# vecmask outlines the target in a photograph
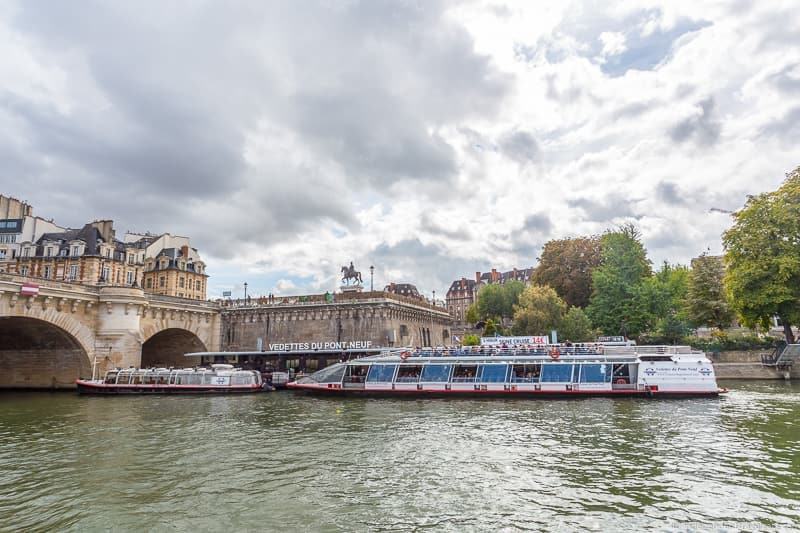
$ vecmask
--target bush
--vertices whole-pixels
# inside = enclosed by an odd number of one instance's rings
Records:
[[[755,335],[728,336],[725,332],[717,332],[712,333],[711,338],[701,338],[694,336],[684,337],[684,343],[688,344],[694,348],[709,352],[718,352],[723,351],[769,349],[775,347],[779,339],[767,336],[763,338]]]
[[[478,335],[470,334],[463,336],[463,340],[462,345],[465,346],[476,346],[480,344],[480,339]]]

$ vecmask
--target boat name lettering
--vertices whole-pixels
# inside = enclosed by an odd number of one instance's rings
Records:
[[[372,341],[348,341],[346,342],[307,342],[285,343],[269,343],[269,350],[274,351],[311,350],[324,349],[368,349],[372,347]]]

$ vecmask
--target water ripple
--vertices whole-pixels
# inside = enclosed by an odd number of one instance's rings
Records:
[[[593,399],[561,401],[330,399],[281,393],[237,398],[217,397],[82,398],[68,394],[2,394],[0,402],[0,531],[127,530],[182,531],[198,530],[381,531],[503,531],[651,529],[665,531],[791,530],[800,528],[800,434],[796,425],[800,411],[800,387],[778,383],[733,383],[731,395],[718,400],[648,401],[625,399]]]

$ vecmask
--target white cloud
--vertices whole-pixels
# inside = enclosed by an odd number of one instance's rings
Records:
[[[339,286],[339,266],[353,260],[364,273],[374,264],[376,287],[394,281],[415,282],[421,291],[443,293],[451,279],[482,269],[531,266],[542,243],[551,238],[599,232],[623,221],[638,223],[653,259],[686,262],[709,247],[716,253],[730,217],[708,212],[709,208],[736,209],[751,194],[776,187],[785,172],[800,164],[796,149],[800,100],[800,15],[792,2],[731,6],[691,1],[516,3],[485,1],[399,3],[375,1],[244,4],[175,4],[166,12],[109,4],[56,8],[52,3],[16,2],[0,9],[0,178],[3,192],[27,198],[40,214],[76,226],[93,217],[114,217],[120,226],[188,234],[208,259],[212,288],[238,287],[247,279],[251,294],[332,290]]]

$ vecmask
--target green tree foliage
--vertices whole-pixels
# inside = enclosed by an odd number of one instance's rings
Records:
[[[532,275],[532,282],[539,285],[547,285],[555,289],[559,296],[570,306],[587,307],[592,293],[592,273],[601,263],[601,238],[597,236],[588,236],[568,239],[551,240],[545,244],[538,264]]]
[[[651,275],[651,267],[637,229],[631,224],[620,227],[617,231],[608,232],[601,237],[601,265],[592,272],[593,292],[586,312],[593,324],[605,334],[619,334],[634,337],[647,329],[649,314],[643,306],[639,294],[642,283]]]
[[[467,309],[465,313],[465,319],[467,323],[474,324],[479,322],[480,318],[478,308],[476,303],[472,303]]]
[[[502,328],[500,324],[492,318],[487,318],[484,323],[483,336],[487,336],[502,335]]]
[[[480,344],[480,338],[476,335],[473,334],[469,334],[464,336],[462,344],[464,346],[476,346]]]
[[[566,304],[550,286],[531,285],[526,288],[519,297],[519,302],[514,308],[514,322],[512,330],[515,335],[548,335],[551,330],[556,329],[561,325],[566,309]]]
[[[751,327],[758,325],[767,328],[771,317],[777,315],[782,321],[787,342],[794,343],[794,336],[790,325],[800,323],[800,166],[789,174],[781,186],[775,191],[750,197],[743,208],[735,213],[733,226],[723,234],[727,269],[725,283],[732,305],[744,324]]]
[[[576,307],[570,307],[564,316],[558,329],[559,339],[568,340],[574,342],[587,342],[595,340],[597,336],[590,320],[583,309]]]
[[[518,302],[519,296],[525,288],[524,284],[518,281],[510,281],[503,284],[489,284],[482,287],[478,293],[477,308],[478,319],[485,319],[492,318],[497,322],[501,322],[503,318],[512,318],[514,311],[514,305]]]
[[[721,330],[730,326],[734,317],[723,282],[725,273],[724,263],[721,257],[713,256],[704,253],[692,261],[692,269],[690,274],[686,310],[689,321],[695,326],[704,326],[717,328]]]

